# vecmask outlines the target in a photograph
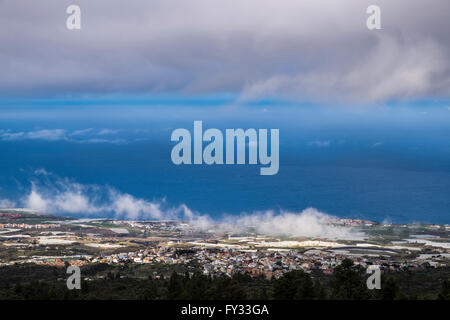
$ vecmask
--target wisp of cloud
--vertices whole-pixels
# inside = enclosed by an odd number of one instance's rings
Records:
[[[329,220],[334,217],[313,208],[308,208],[300,212],[294,212],[282,211],[277,213],[271,210],[249,213],[244,213],[239,216],[225,214],[220,218],[213,218],[207,214],[202,214],[191,209],[187,205],[169,206],[164,199],[150,201],[145,199],[137,198],[130,194],[121,192],[109,186],[90,185],[77,183],[67,178],[61,178],[40,168],[34,172],[36,177],[32,179],[30,191],[18,201],[4,199],[0,201],[0,207],[11,207],[19,204],[24,207],[43,213],[56,214],[66,214],[87,217],[108,217],[113,216],[117,219],[134,220],[177,220],[186,222],[191,229],[205,232],[218,233],[245,233],[250,232],[262,235],[280,237],[308,237],[332,239],[349,239],[357,237],[355,231],[351,228],[333,225]]]

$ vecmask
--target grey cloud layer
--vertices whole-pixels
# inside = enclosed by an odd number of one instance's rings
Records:
[[[0,4],[0,93],[4,95],[99,93],[144,93],[169,92],[201,94],[223,92],[232,92],[244,99],[279,96],[295,99],[321,101],[339,100],[358,102],[373,102],[391,99],[411,99],[429,97],[448,98],[450,94],[450,22],[448,15],[450,4],[449,0],[421,1],[398,0],[394,1],[380,0],[376,2],[382,9],[382,30],[370,31],[366,29],[366,8],[374,1],[358,0],[335,1],[259,0],[197,0],[105,1],[77,0],[82,10],[82,31],[70,31],[65,28],[66,8],[74,1],[42,1],[2,0]]]

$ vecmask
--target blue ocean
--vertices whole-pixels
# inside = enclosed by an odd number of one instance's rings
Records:
[[[402,223],[411,222],[450,223],[450,111],[446,105],[433,104],[425,109],[422,105],[369,108],[340,108],[338,113],[333,106],[324,107],[284,104],[267,107],[264,103],[252,105],[238,105],[224,101],[149,101],[131,102],[123,100],[112,102],[71,103],[60,101],[49,103],[45,101],[3,102],[0,109],[0,204],[22,206],[33,187],[45,188],[50,182],[55,190],[59,184],[45,180],[58,179],[81,185],[106,186],[125,194],[148,201],[163,201],[169,206],[185,205],[194,211],[216,217],[270,210],[299,212],[310,206],[333,216]],[[260,165],[174,165],[169,155],[175,143],[170,140],[171,132],[178,127],[192,130],[194,120],[202,120],[204,128],[268,128],[278,128],[280,132],[280,167],[277,175],[263,176],[259,174]],[[73,216],[86,216],[85,212],[64,211],[58,213]],[[97,213],[107,217],[113,213]]]

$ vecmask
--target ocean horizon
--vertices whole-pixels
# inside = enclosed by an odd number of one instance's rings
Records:
[[[52,105],[26,103],[10,107],[4,104],[0,109],[0,152],[2,156],[0,175],[0,206],[32,206],[62,215],[77,217],[165,218],[166,213],[184,205],[193,212],[214,219],[268,212],[278,213],[285,212],[299,213],[310,207],[332,216],[398,223],[449,223],[450,151],[448,145],[450,113],[445,106],[430,103],[427,115],[422,115],[422,106],[405,106],[394,109],[341,109],[313,106],[273,106],[268,109],[263,105],[234,105],[219,100],[203,105],[164,102],[135,104],[126,108],[120,105],[81,106],[64,104]],[[259,174],[260,165],[174,165],[169,155],[175,143],[170,140],[171,132],[178,127],[192,130],[193,120],[202,119],[204,128],[278,128],[280,132],[280,168],[277,174],[265,177]],[[118,196],[128,201],[123,207],[110,207]],[[145,207],[155,205],[159,213]]]

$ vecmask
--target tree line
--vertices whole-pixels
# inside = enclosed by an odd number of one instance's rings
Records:
[[[278,279],[267,279],[263,276],[257,277],[252,277],[247,274],[237,274],[232,277],[224,276],[211,277],[198,272],[181,274],[177,272],[156,279],[151,275],[146,279],[127,277],[125,272],[108,271],[103,279],[97,279],[89,281],[82,281],[81,290],[68,290],[65,281],[42,281],[36,280],[26,283],[7,284],[0,287],[0,299],[60,300],[85,299],[133,299],[156,300],[323,300],[327,299],[344,300],[365,300],[370,299],[383,300],[406,299],[417,299],[418,295],[414,290],[406,292],[402,290],[398,280],[393,275],[382,275],[381,290],[368,290],[366,284],[367,275],[364,268],[354,264],[352,260],[346,259],[340,265],[336,267],[332,276],[327,278],[313,276],[301,270],[294,270],[286,273]],[[442,286],[436,289],[435,298],[450,300],[450,283],[449,279],[442,281]],[[106,267],[99,266],[95,268],[105,270]]]

